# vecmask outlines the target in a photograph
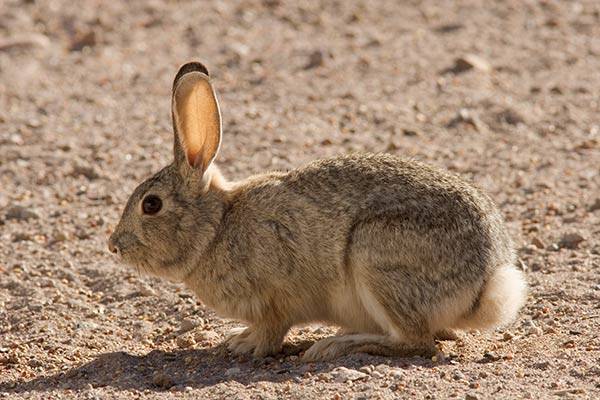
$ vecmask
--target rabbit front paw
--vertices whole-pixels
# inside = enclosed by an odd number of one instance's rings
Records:
[[[273,335],[278,330],[259,328],[253,326],[246,328],[233,328],[230,335],[226,341],[228,349],[236,355],[252,353],[254,357],[264,357],[270,355],[276,354],[281,351],[283,335],[279,334]]]

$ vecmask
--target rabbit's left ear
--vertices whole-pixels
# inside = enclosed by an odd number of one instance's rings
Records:
[[[203,174],[214,159],[218,151],[221,140],[221,120],[218,102],[213,88],[210,83],[207,69],[201,63],[191,62],[182,66],[176,76],[173,85],[172,108],[175,141],[174,145],[175,163],[184,163]]]

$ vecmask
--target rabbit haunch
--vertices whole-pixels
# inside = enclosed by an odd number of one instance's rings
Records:
[[[392,355],[433,355],[435,335],[451,336],[453,329],[487,329],[511,322],[524,302],[527,289],[523,275],[514,266],[515,259],[512,244],[498,209],[488,197],[460,178],[422,163],[383,154],[357,154],[319,160],[292,171],[260,174],[238,182],[227,182],[213,163],[221,143],[220,115],[216,97],[205,68],[195,63],[184,65],[174,81],[173,106],[175,162],[135,189],[110,240],[110,249],[121,254],[124,261],[148,272],[183,281],[203,302],[224,316],[244,321],[249,327],[229,337],[228,348],[237,353],[250,352],[259,357],[279,351],[286,332],[294,325],[320,321],[342,326],[344,334],[318,341],[303,355],[305,360],[323,360],[358,351]],[[163,208],[154,215],[144,215],[138,204],[149,194],[161,197]]]

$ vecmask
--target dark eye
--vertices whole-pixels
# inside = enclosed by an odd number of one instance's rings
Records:
[[[154,195],[147,195],[143,200],[142,205],[142,209],[144,213],[145,214],[152,215],[157,213],[161,210],[162,206],[162,201],[158,196]]]

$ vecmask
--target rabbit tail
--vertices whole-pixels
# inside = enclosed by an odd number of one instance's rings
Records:
[[[513,321],[516,317],[519,310],[525,303],[527,292],[527,284],[523,273],[511,264],[507,264],[494,271],[490,278],[483,287],[475,304],[470,313],[469,313],[460,320],[456,328],[461,329],[476,329],[485,330],[505,325]]]

